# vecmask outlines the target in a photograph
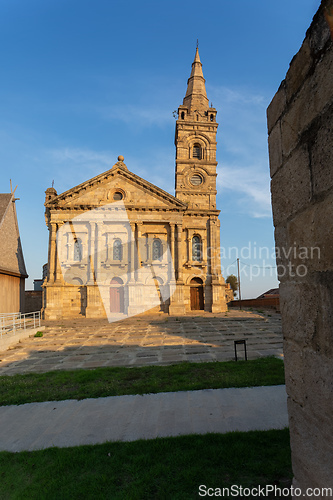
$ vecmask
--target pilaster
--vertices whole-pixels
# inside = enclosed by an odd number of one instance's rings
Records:
[[[173,223],[169,223],[170,229],[169,234],[170,238],[169,243],[171,259],[170,260],[170,265],[169,274],[170,280],[174,281],[175,277],[175,228],[175,224]]]
[[[104,285],[97,286],[93,284],[89,284],[86,286],[87,294],[87,304],[85,312],[85,316],[88,318],[102,318],[107,316],[103,303],[101,295],[101,292],[105,294],[106,300],[109,295],[109,287],[103,287],[106,289],[101,291],[100,287]]]
[[[62,272],[60,259],[61,261],[61,248],[62,250],[61,234],[60,230],[64,223],[65,222],[58,222],[57,227],[57,233],[59,237],[59,238],[56,244],[56,265],[55,282],[59,285],[63,285],[64,283],[63,275]]]
[[[93,285],[95,284],[95,268],[94,264],[95,258],[95,244],[96,230],[96,226],[95,222],[91,222],[89,225],[89,250],[88,258],[89,266],[89,274],[88,285],[92,286]]]
[[[181,250],[182,244],[182,226],[181,224],[177,224],[177,273],[176,271],[177,282],[182,282],[183,280],[183,272],[182,261],[184,261],[184,256],[182,256],[182,248]]]
[[[171,295],[170,299],[169,314],[172,315],[181,315],[185,314],[184,293],[184,284],[178,281],[176,284],[175,290],[173,294]]]
[[[55,279],[55,272],[56,244],[56,238],[57,226],[54,222],[49,225],[51,226],[50,235],[49,241],[50,241],[49,263],[48,276],[48,283],[50,284],[54,283]]]
[[[132,283],[131,284],[135,282],[135,223],[130,221],[130,225],[128,238],[130,249],[130,257],[129,266],[130,278],[129,283]]]

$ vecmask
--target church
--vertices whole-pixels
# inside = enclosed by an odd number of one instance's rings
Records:
[[[175,170],[175,196],[170,194],[130,171],[122,155],[111,169],[61,194],[52,187],[46,190],[45,219],[49,230],[48,273],[43,285],[43,317],[49,320],[78,317],[97,318],[107,317],[111,321],[141,313],[161,311],[175,315],[201,310],[217,313],[226,311],[226,285],[221,273],[219,211],[216,207],[216,136],[217,130],[216,109],[209,106],[198,48],[197,48],[183,103],[178,109],[175,136],[176,155]]]

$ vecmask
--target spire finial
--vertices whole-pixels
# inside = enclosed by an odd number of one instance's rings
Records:
[[[197,38],[197,46],[195,56],[192,64],[192,68],[190,77],[188,80],[188,84],[186,94],[182,104],[189,109],[195,109],[206,110],[209,106],[209,102],[207,98],[205,86],[205,80],[203,76],[202,68],[202,64],[200,59],[198,46],[199,42]]]

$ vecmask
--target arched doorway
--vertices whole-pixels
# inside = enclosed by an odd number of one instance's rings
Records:
[[[123,313],[124,311],[124,290],[123,283],[122,279],[118,277],[114,277],[111,281],[110,286],[110,312],[113,313]]]
[[[193,278],[190,283],[190,298],[191,310],[204,310],[204,291],[203,282],[201,278]]]

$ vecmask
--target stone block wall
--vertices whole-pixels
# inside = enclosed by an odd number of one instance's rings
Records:
[[[280,286],[280,300],[284,338],[284,348],[293,469],[295,486],[303,488],[333,487],[333,148],[333,45],[330,29],[333,11],[333,2],[325,0],[321,3],[299,51],[291,62],[285,79],[267,110],[268,123],[272,202]]]
[[[40,311],[42,307],[42,290],[36,290],[38,291],[33,290],[35,291],[25,291],[25,313]]]

